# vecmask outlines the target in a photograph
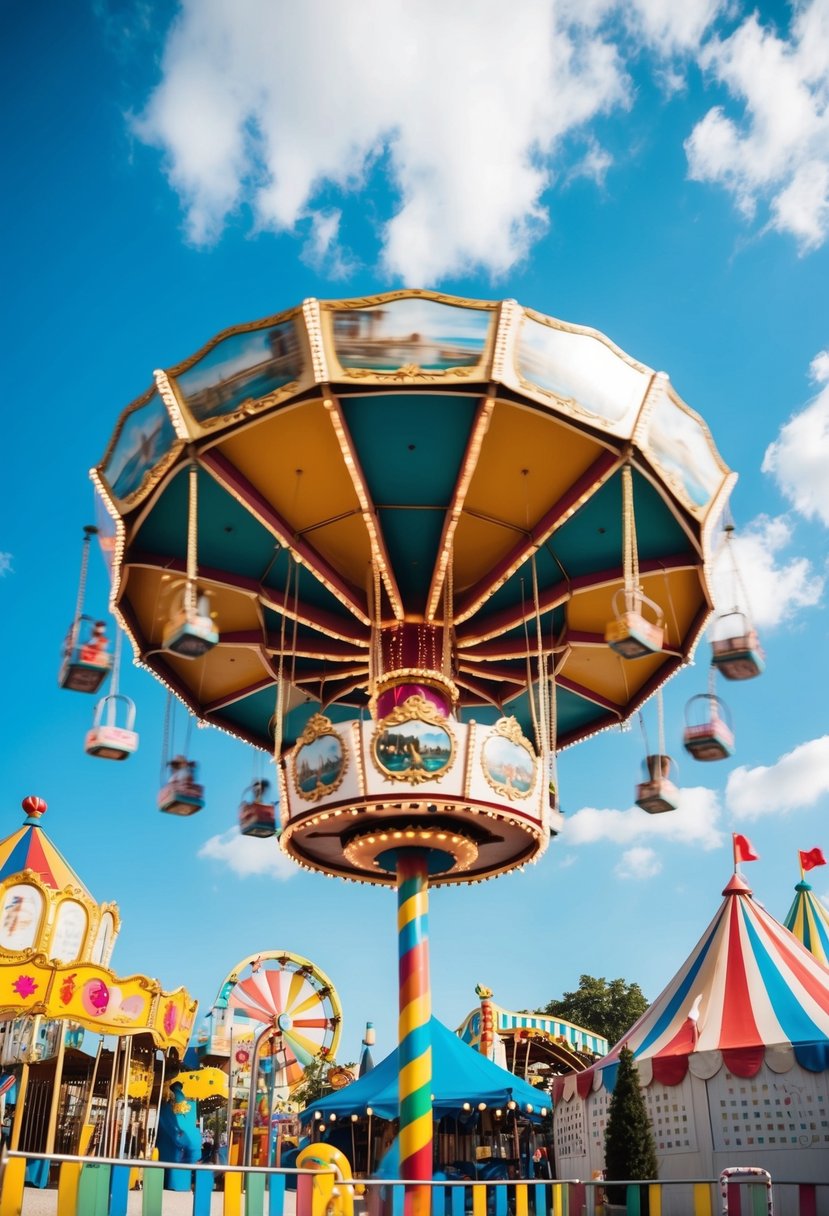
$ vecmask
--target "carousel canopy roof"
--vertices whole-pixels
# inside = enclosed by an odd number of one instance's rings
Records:
[[[793,933],[824,967],[829,968],[829,913],[821,901],[816,897],[810,884],[803,880],[795,886],[796,895],[783,924]]]
[[[703,1079],[714,1075],[723,1064],[736,1076],[753,1077],[765,1061],[775,1072],[789,1071],[795,1061],[812,1072],[829,1068],[829,971],[785,928],[752,898],[752,891],[736,872],[723,892],[725,900],[692,953],[662,993],[606,1059],[579,1075],[555,1083],[554,1096],[567,1098],[577,1091],[583,1096],[602,1083],[612,1089],[622,1045],[634,1051],[642,1083],[678,1084],[689,1070]]]
[[[223,332],[185,361],[156,375],[156,383],[124,410],[94,478],[116,523],[114,603],[143,662],[201,717],[270,750],[277,679],[288,684],[282,739],[289,747],[320,709],[335,723],[354,719],[367,704],[373,624],[453,622],[453,678],[460,688],[461,714],[489,724],[510,713],[531,738],[533,710],[528,693],[528,655],[557,654],[557,738],[563,746],[626,717],[687,658],[712,607],[706,569],[711,534],[734,478],[720,457],[704,421],[681,400],[665,376],[632,359],[596,330],[555,320],[511,302],[466,300],[413,289],[353,300],[315,301]],[[665,616],[664,650],[630,663],[607,648],[604,635],[623,578],[623,467],[630,463],[641,586]],[[189,470],[196,464],[198,580],[217,623],[220,644],[198,659],[183,658],[162,649],[166,623],[180,599],[187,566]]]
[[[549,1097],[513,1074],[501,1068],[465,1044],[433,1016],[431,1023],[433,1109],[436,1117],[462,1114],[465,1102],[473,1108],[482,1101],[489,1107],[506,1109],[508,1102],[516,1102],[523,1116],[538,1121],[542,1106],[549,1106]],[[339,1118],[347,1118],[352,1114],[365,1116],[369,1107],[375,1116],[387,1120],[397,1119],[399,1112],[398,1080],[399,1076],[398,1053],[396,1049],[366,1074],[341,1090],[331,1093],[308,1107],[301,1115],[303,1124],[313,1119],[317,1110],[325,1120],[333,1113]]]
[[[44,886],[60,891],[68,886],[77,887],[92,900],[92,896],[40,826],[39,816],[30,813],[22,827],[0,842],[0,883],[26,870],[32,871]]]

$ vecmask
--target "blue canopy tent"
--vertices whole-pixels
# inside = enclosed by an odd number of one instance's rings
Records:
[[[483,1103],[489,1108],[507,1109],[514,1102],[522,1117],[539,1123],[552,1104],[549,1094],[538,1090],[520,1078],[495,1064],[466,1044],[434,1017],[431,1021],[434,1117],[459,1116]],[[339,1120],[354,1115],[366,1117],[369,1107],[375,1117],[391,1121],[398,1117],[398,1054],[396,1049],[369,1073],[340,1090],[332,1092],[309,1106],[299,1117],[304,1125],[318,1117],[328,1122],[332,1114]]]

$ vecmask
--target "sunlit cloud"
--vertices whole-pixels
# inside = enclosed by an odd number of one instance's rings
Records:
[[[13,556],[10,552],[0,551],[0,578],[12,572],[12,560]]]
[[[198,850],[198,857],[220,863],[240,877],[262,875],[284,880],[298,873],[298,869],[280,849],[274,840],[266,842],[254,837],[243,836],[235,826],[224,833],[210,837]]]
[[[725,105],[714,106],[695,127],[685,144],[691,179],[720,184],[732,194],[738,211],[748,220],[753,220],[762,206],[766,208],[765,227],[794,236],[802,253],[822,245],[829,233],[829,95],[825,86],[829,67],[829,23],[824,0],[810,0],[794,6],[788,37],[754,11],[726,38],[713,37],[702,46],[698,57],[701,66],[726,89],[743,110],[735,119]]]
[[[752,767],[742,766],[734,770],[729,776],[726,789],[726,803],[730,812],[738,819],[754,819],[810,807],[829,794],[829,734],[800,745],[778,759],[773,765]]]
[[[662,871],[662,864],[653,849],[645,846],[634,846],[623,853],[614,870],[615,874],[622,879],[631,880],[644,880],[655,876]]]
[[[785,555],[793,540],[793,527],[786,518],[760,515],[744,529],[734,535],[729,544],[722,546],[715,561],[713,575],[714,599],[718,616],[738,610],[760,629],[775,627],[792,618],[800,611],[818,605],[823,595],[825,577],[816,571],[808,557]]]
[[[163,150],[168,179],[183,201],[188,239],[198,246],[216,241],[231,214],[250,205],[257,229],[307,234],[303,257],[337,277],[349,272],[354,257],[342,244],[340,207],[329,203],[369,190],[377,173],[385,192],[372,191],[371,232],[379,245],[378,262],[388,274],[418,285],[477,268],[499,277],[523,259],[551,222],[545,193],[557,178],[581,176],[603,183],[612,159],[589,129],[596,117],[629,108],[634,94],[626,59],[649,47],[661,72],[680,72],[673,61],[692,54],[724,4],[717,0],[642,0],[624,5],[619,1],[530,0],[518,6],[479,0],[472,20],[466,6],[423,0],[414,8],[403,0],[367,0],[356,6],[309,0],[300,5],[275,5],[265,0],[240,0],[231,8],[217,0],[185,0],[166,40],[160,81],[132,126],[141,139]]]
[[[813,360],[810,369],[812,381],[824,386],[806,408],[792,416],[781,429],[778,437],[766,450],[762,469],[774,477],[785,497],[800,514],[809,519],[816,519],[829,526],[829,386],[829,352],[823,350]]]
[[[567,817],[562,834],[563,843],[569,846],[608,841],[621,845],[632,845],[637,842],[657,840],[694,846],[707,851],[720,847],[723,837],[719,826],[720,806],[718,793],[705,787],[692,787],[679,790],[679,807],[671,813],[651,815],[635,806],[624,810],[585,807]]]

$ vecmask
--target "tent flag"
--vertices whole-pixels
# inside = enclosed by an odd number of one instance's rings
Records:
[[[733,840],[734,862],[735,870],[739,863],[751,862],[759,859],[759,855],[754,848],[754,847],[746,836],[738,833],[732,833]]]
[[[825,856],[820,848],[816,847],[808,851],[799,851],[799,855],[801,870],[803,872],[813,869],[813,868],[827,864]]]

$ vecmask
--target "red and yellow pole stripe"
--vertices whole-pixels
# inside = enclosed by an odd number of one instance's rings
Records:
[[[430,1026],[431,1010],[428,940],[428,854],[425,850],[403,849],[397,855],[399,975],[399,1141],[402,1178],[407,1182],[404,1208],[405,1216],[428,1216],[430,1208],[430,1187],[414,1185],[432,1179],[432,1071]]]

